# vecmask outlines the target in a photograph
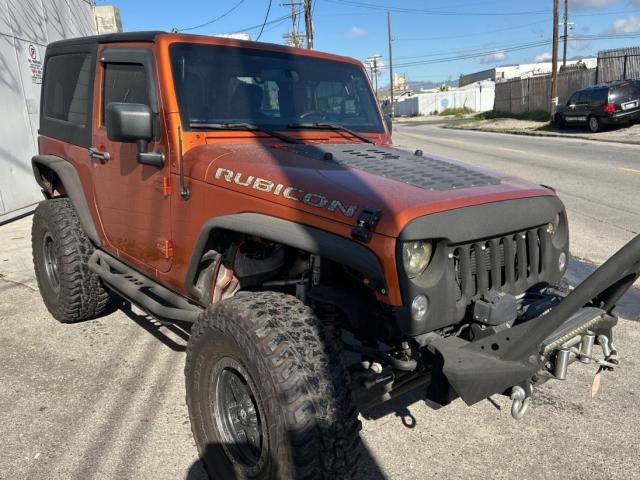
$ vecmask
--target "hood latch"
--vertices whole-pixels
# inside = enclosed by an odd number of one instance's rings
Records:
[[[353,229],[351,233],[352,238],[364,242],[368,242],[371,237],[371,230],[373,230],[378,223],[381,214],[381,210],[372,208],[364,208],[359,215],[357,220],[357,224]]]

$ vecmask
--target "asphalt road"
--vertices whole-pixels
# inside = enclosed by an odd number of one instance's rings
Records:
[[[0,398],[0,480],[172,479],[201,480],[205,478],[197,459],[184,402],[183,374],[186,331],[161,327],[145,315],[119,311],[105,318],[73,325],[60,325],[49,316],[37,291],[30,260],[30,217],[0,227]],[[359,469],[359,478],[368,480],[395,479],[482,479],[611,478],[640,479],[638,400],[640,396],[640,324],[623,319],[618,329],[617,347],[621,354],[622,369],[604,376],[601,393],[594,399],[590,399],[590,383],[595,370],[594,366],[573,365],[568,381],[547,383],[536,391],[529,414],[519,423],[510,418],[508,400],[498,396],[468,408],[460,400],[436,412],[425,405],[417,391],[366,414],[363,420],[363,435],[367,453]],[[633,197],[633,180],[638,186],[640,179],[619,168],[638,168],[637,151],[610,145],[568,145],[545,139],[533,143],[528,139],[435,130],[423,127],[398,127],[397,143],[487,166],[558,187],[570,210],[574,239],[577,231],[584,238],[574,241],[574,253],[597,261],[639,229],[638,199]],[[602,159],[581,163],[574,149],[601,151]],[[584,179],[572,172],[567,163],[586,166]],[[626,217],[616,208],[619,204],[631,213]],[[606,188],[608,193],[596,194],[591,189]],[[606,235],[597,227],[607,225]]]
[[[603,262],[628,241],[640,232],[640,146],[559,138],[535,137],[449,129],[444,129],[437,125],[410,125],[397,123],[394,127],[394,142],[399,146],[422,149],[426,153],[455,159],[503,173],[554,187],[566,206],[570,223],[571,251],[574,256],[599,264]]]

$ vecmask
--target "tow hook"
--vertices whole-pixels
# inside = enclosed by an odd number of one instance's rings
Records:
[[[527,396],[525,391],[521,386],[516,386],[512,388],[510,397],[512,401],[511,414],[514,419],[519,420],[523,418],[527,411],[529,407],[530,400],[530,396]]]
[[[601,347],[604,358],[602,360],[594,357],[592,353],[596,337],[593,332],[587,331],[583,336],[578,336],[562,345],[560,348],[556,349],[555,358],[555,367],[553,371],[555,378],[561,380],[566,379],[568,367],[573,361],[577,360],[585,364],[595,364],[599,366],[601,370],[611,371],[620,365],[617,358],[617,352],[613,347],[609,337],[603,334],[597,335],[597,343]]]
[[[607,366],[609,370],[612,370],[620,364],[617,358],[617,352],[610,341],[608,337],[604,335],[598,335],[598,342],[602,348],[605,362],[609,364]]]

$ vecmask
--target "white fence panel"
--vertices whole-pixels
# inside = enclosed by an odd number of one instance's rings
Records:
[[[26,107],[24,90],[16,53],[15,40],[10,37],[0,34],[0,94],[2,106],[2,115],[0,115],[0,173],[0,195],[2,202],[0,213],[0,221],[2,221],[5,213],[15,211],[34,203],[40,198],[37,185],[34,185],[30,161],[35,152],[35,146],[28,114]]]
[[[421,93],[408,97],[403,97],[396,102],[394,111],[395,115],[401,116],[429,115],[438,113],[449,108],[468,108],[476,112],[488,111],[493,109],[495,94],[495,83],[491,81],[479,82],[458,89],[454,89],[444,92],[435,92]]]
[[[37,132],[38,128],[42,69],[46,45],[50,42],[66,38],[97,34],[91,3],[85,0],[0,0],[0,104],[3,108],[0,118],[0,195],[0,224],[29,211],[42,198],[31,171],[31,157],[37,153]]]
[[[397,116],[413,116],[418,115],[419,111],[419,100],[418,96],[413,96],[411,97],[404,97],[395,102],[394,109],[394,114]]]

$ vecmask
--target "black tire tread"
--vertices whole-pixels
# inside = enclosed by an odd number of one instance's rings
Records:
[[[86,235],[71,201],[67,197],[55,199],[45,200],[39,204],[34,213],[32,232],[32,243],[36,245],[36,237],[46,230],[50,231],[57,246],[60,263],[60,292],[58,298],[50,298],[48,291],[42,283],[46,281],[42,266],[41,254],[38,248],[33,248],[33,259],[37,280],[46,305],[53,316],[62,323],[72,323],[98,317],[106,313],[112,306],[115,295],[104,287],[99,277],[88,268],[87,262],[95,247]]]
[[[356,410],[352,405],[348,374],[340,357],[338,346],[311,309],[292,296],[274,292],[259,292],[235,297],[210,306],[193,326],[187,353],[185,373],[188,380],[193,359],[191,353],[193,346],[207,329],[213,328],[231,334],[246,352],[258,351],[260,356],[272,365],[272,381],[277,381],[283,412],[286,416],[291,440],[295,473],[290,477],[282,471],[282,477],[308,480],[325,479],[351,479],[361,454],[359,432],[361,427]],[[189,391],[187,387],[187,404],[190,404]]]

